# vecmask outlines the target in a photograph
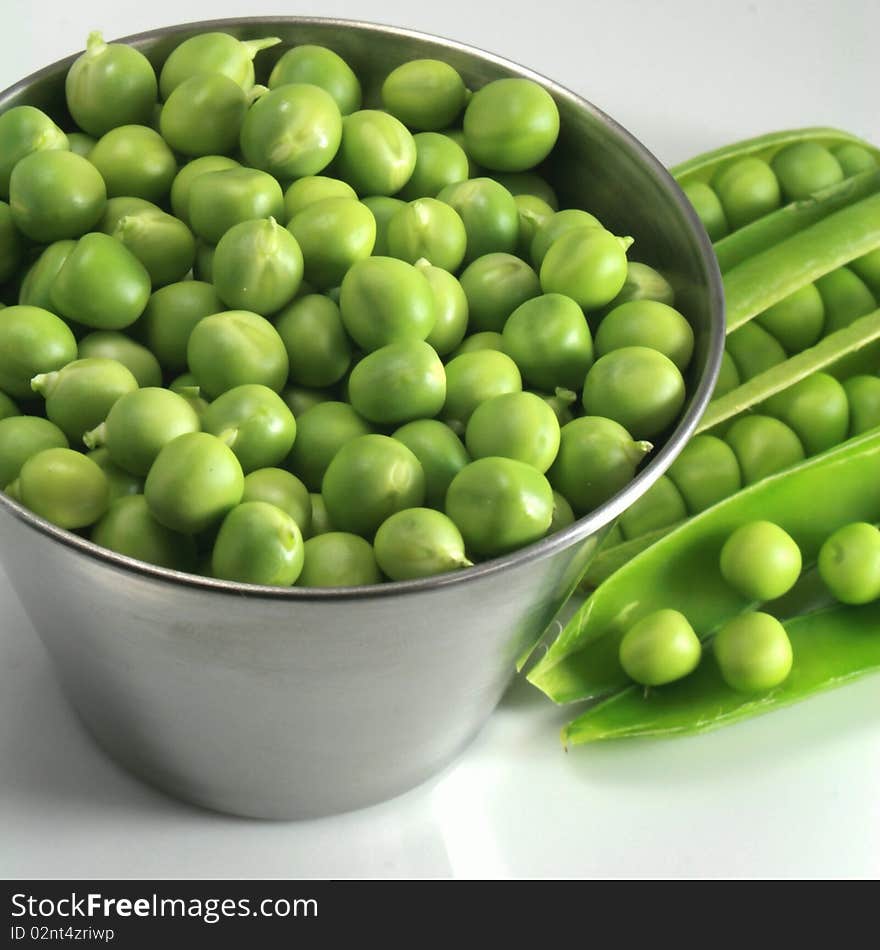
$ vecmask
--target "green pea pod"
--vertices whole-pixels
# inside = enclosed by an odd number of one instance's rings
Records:
[[[705,636],[750,605],[724,582],[719,567],[720,550],[730,533],[746,521],[770,520],[784,528],[798,543],[805,561],[814,559],[823,541],[836,529],[853,521],[880,521],[880,431],[876,430],[837,448],[763,480],[695,516],[623,566],[588,598],[527,678],[557,702],[592,699],[623,687],[629,682],[618,661],[618,646],[625,631],[641,618],[660,608],[673,607],[686,615],[696,630]]]
[[[647,692],[632,686],[595,705],[563,729],[563,741],[574,744],[625,737],[690,735],[704,732],[789,705],[826,690],[840,686],[880,669],[880,600],[862,607],[839,606],[789,620],[784,625],[792,645],[795,661],[790,675],[779,687],[754,694],[737,692],[723,682],[714,657],[706,656],[696,672],[677,683]]]

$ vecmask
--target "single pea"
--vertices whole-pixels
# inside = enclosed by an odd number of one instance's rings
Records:
[[[295,520],[304,538],[308,538],[312,532],[312,503],[308,490],[301,480],[291,473],[279,468],[265,467],[253,471],[245,476],[242,502],[259,501],[273,505],[285,512]]]
[[[281,40],[275,36],[244,41],[222,32],[199,33],[183,41],[169,55],[162,68],[159,79],[159,88],[162,99],[167,100],[175,89],[188,78],[203,73],[219,73],[232,79],[247,92],[255,85],[253,60],[259,51],[279,44]]]
[[[723,578],[735,591],[748,600],[757,601],[768,601],[780,597],[793,587],[801,573],[802,559],[800,549],[792,537],[778,525],[765,520],[759,520],[742,525],[729,536],[722,548],[720,558],[720,567]]]
[[[404,187],[414,171],[416,160],[416,147],[412,135],[400,121],[390,114],[375,110],[360,110],[346,116],[342,121],[342,137],[334,166],[336,175],[351,185],[359,195],[392,195]]]
[[[776,153],[770,163],[777,177],[785,201],[794,201],[806,198],[817,192],[836,184],[844,179],[844,172],[834,155],[825,147],[815,142],[803,141],[786,146]]]
[[[38,151],[51,150],[68,151],[69,145],[67,136],[44,111],[29,105],[13,107],[0,116],[0,197],[8,199],[10,192],[10,176],[15,166],[24,158]]]
[[[51,312],[37,307],[18,305],[0,309],[0,387],[6,394],[15,398],[26,399],[32,395],[30,381],[34,376],[60,369],[76,358],[77,352],[75,338],[67,325]]]
[[[538,540],[546,534],[552,522],[554,503],[552,489],[545,476],[529,465],[509,458],[489,457],[470,462],[452,480],[446,496],[446,512],[461,532],[468,552],[476,557],[492,557],[504,554]]]
[[[855,143],[847,143],[836,147],[831,150],[833,156],[838,162],[847,178],[868,171],[874,170],[879,166],[876,157],[866,148]]]
[[[342,117],[333,97],[320,87],[304,83],[291,83],[277,87],[263,95],[248,109],[242,125],[240,138],[242,152],[248,164],[285,180],[317,174],[329,165],[339,149],[343,126]]]
[[[743,476],[743,484],[747,486],[785,469],[805,459],[804,448],[795,432],[783,422],[768,416],[755,414],[742,417],[736,420],[726,434],[725,440],[735,453]]]
[[[756,157],[748,156],[737,160],[721,168],[713,178],[712,186],[720,200],[731,230],[735,230],[771,212],[780,206],[782,198],[777,177],[768,163]]]
[[[837,530],[823,543],[818,556],[818,569],[822,579],[837,601],[851,605],[867,604],[880,598],[880,530],[875,526],[864,522],[849,524]]]
[[[346,330],[358,345],[369,352],[391,343],[407,340],[424,340],[432,329],[436,318],[433,293],[429,283],[422,273],[412,265],[394,258],[373,256],[357,262],[348,270],[341,286],[340,308]]]
[[[743,484],[739,463],[733,449],[721,439],[707,434],[699,434],[689,441],[670,468],[668,474],[670,479],[678,489],[690,514],[696,514],[739,491]]]
[[[504,353],[488,349],[468,352],[454,358],[446,365],[447,394],[443,414],[447,420],[455,420],[465,425],[478,405],[494,397],[507,393],[520,392],[522,388],[522,378],[516,363]]]
[[[20,286],[18,303],[52,311],[53,305],[51,299],[51,287],[59,271],[76,244],[75,240],[62,240],[49,245],[40,255],[27,272]]]
[[[481,165],[496,171],[519,172],[532,168],[547,157],[555,145],[560,127],[559,112],[551,95],[542,87],[529,79],[510,78],[488,83],[475,93],[468,102],[463,124],[468,151]]]
[[[595,309],[607,305],[621,290],[626,280],[627,268],[626,252],[620,240],[603,228],[587,227],[566,232],[549,247],[540,268],[540,283],[545,293],[558,293],[568,295],[580,306],[586,309]]]
[[[11,208],[7,203],[0,201],[0,284],[4,283],[14,275],[19,267],[22,255],[22,243],[21,238],[13,220]]]
[[[289,363],[285,346],[275,327],[261,316],[247,311],[235,310],[211,315],[198,322],[191,332],[187,347],[188,364],[202,390],[212,399],[237,386],[252,383],[262,384],[277,392],[283,389],[288,377]]]
[[[697,214],[711,241],[715,242],[726,236],[730,229],[720,200],[717,194],[708,184],[701,182],[695,182],[683,187],[684,192]]]
[[[312,512],[312,536],[322,535],[335,531],[326,510],[326,506],[320,493],[310,493]],[[368,542],[364,542],[368,545],[372,554],[372,546]],[[378,567],[376,570],[378,576]],[[324,586],[316,584],[315,586]]]
[[[864,316],[877,308],[877,301],[869,288],[853,271],[846,267],[841,267],[817,279],[815,285],[822,298],[826,316],[824,334],[827,335],[850,325],[860,317]]]
[[[649,266],[635,261],[627,261],[627,277],[622,289],[606,308],[606,313],[622,304],[637,300],[654,301],[671,306],[675,304],[675,294],[672,285],[660,272]]]
[[[639,465],[652,447],[648,442],[636,442],[624,427],[610,419],[592,416],[585,416],[575,419],[562,427],[559,452],[553,465],[548,472],[548,478],[555,489],[564,495],[578,515],[588,514],[626,486],[632,480]]]
[[[216,437],[204,432],[193,431],[179,436],[165,445],[150,468],[146,481],[144,492],[150,512],[158,521],[173,530],[188,534],[198,533],[217,523],[240,502],[244,487],[244,477],[239,462],[229,447]]]
[[[139,495],[143,493],[143,479],[128,472],[114,464],[107,449],[102,447],[87,453],[87,457],[101,468],[107,479],[110,504],[112,505],[117,499],[133,495]]]
[[[68,448],[47,448],[32,456],[22,465],[18,480],[18,493],[22,504],[34,513],[60,527],[70,529],[82,528],[95,523],[105,512],[109,503],[109,491],[106,477],[100,467],[84,455]]]
[[[317,288],[338,287],[353,264],[370,256],[374,249],[376,238],[376,221],[371,211],[365,205],[351,197],[330,197],[311,203],[294,215],[287,226],[299,243],[303,253],[306,279]]]
[[[297,523],[290,515],[273,505],[258,501],[240,503],[224,518],[213,549],[211,562],[212,574],[217,578],[245,583],[287,587],[295,583],[303,567],[304,555],[303,538]]]
[[[234,225],[251,219],[273,217],[280,220],[284,212],[283,194],[280,185],[271,175],[254,168],[231,168],[223,170],[206,172],[197,176],[191,183],[189,193],[189,214],[193,231],[207,242],[214,244]]]
[[[785,629],[777,619],[765,613],[754,612],[744,614],[727,622],[715,637],[713,643],[713,650],[723,679],[733,689],[744,692],[761,692],[779,686],[789,675],[793,661],[792,647]]]
[[[645,616],[628,630],[620,642],[619,661],[625,673],[637,683],[646,687],[658,687],[684,678],[696,669],[700,662],[702,654],[702,646],[697,635],[685,616],[677,610],[662,609]]]
[[[196,560],[196,547],[193,539],[171,530],[158,522],[150,513],[146,500],[141,493],[116,498],[92,530],[91,541],[114,552],[158,566],[180,571],[193,571]]]
[[[133,47],[122,43],[106,43],[101,33],[96,31],[89,34],[86,49],[68,70],[65,82],[65,92],[68,109],[76,124],[90,135],[97,138],[116,127],[132,124],[147,124],[151,118],[157,99],[157,79],[151,63],[143,54]]]
[[[519,216],[516,203],[512,195],[497,182],[487,178],[474,178],[444,187],[437,195],[437,200],[449,204],[459,215],[463,221],[467,237],[466,264],[490,252],[503,252],[512,253],[516,248],[519,232]]]
[[[568,527],[575,522],[576,517],[570,504],[560,492],[554,490],[553,495],[553,515],[550,527],[548,530],[548,535],[561,531]]]
[[[10,417],[0,420],[0,490],[6,490],[7,486],[18,477],[22,466],[29,458],[48,448],[68,448],[68,441],[61,429],[53,423],[40,417],[23,415]]]
[[[648,300],[634,300],[620,305],[609,313],[602,322],[596,336],[596,353],[600,356],[626,346],[645,346],[663,353],[683,372],[687,369],[693,353],[694,335],[691,326],[679,312],[666,304]]]
[[[443,507],[449,485],[456,474],[470,462],[471,458],[461,441],[448,425],[438,420],[422,419],[408,423],[395,431],[392,436],[409,448],[421,465],[425,476],[426,502],[433,507]]]
[[[814,345],[822,336],[825,323],[825,311],[821,295],[814,284],[807,284],[786,297],[757,316],[756,321],[777,340],[789,354],[796,354]]]
[[[186,224],[190,226],[189,205],[190,193],[193,182],[202,175],[215,171],[222,171],[241,167],[239,163],[230,157],[219,155],[207,155],[192,160],[180,168],[172,183],[170,194],[171,207],[174,215]]]
[[[880,248],[879,248],[849,262],[848,266],[869,288],[874,295],[880,296]]]
[[[740,377],[739,372],[729,352],[725,351],[723,354],[719,373],[713,393],[712,400],[717,399],[741,385],[742,381]]]
[[[405,340],[385,346],[365,356],[352,370],[349,385],[349,395],[352,406],[362,416],[372,422],[387,425],[396,425],[416,419],[434,417],[443,408],[446,396],[446,379],[444,367],[438,355],[428,343],[417,340]]]
[[[880,377],[865,375],[858,375],[847,380],[842,383],[848,399],[850,420],[849,437],[858,435],[880,426]]]
[[[466,557],[462,535],[452,520],[440,511],[418,507],[396,512],[381,524],[375,536],[374,547],[377,563],[387,577],[394,581],[410,580],[446,573],[473,565]]]
[[[544,259],[551,246],[562,236],[570,231],[586,228],[594,228],[601,229],[602,225],[591,213],[578,209],[567,209],[557,212],[545,223],[537,229],[530,248],[530,256],[533,266],[539,271]]]
[[[411,129],[423,131],[439,131],[453,124],[464,108],[467,97],[467,90],[461,77],[455,69],[447,63],[433,59],[416,59],[405,63],[392,70],[383,83],[381,92],[384,108]]]
[[[348,64],[335,52],[325,47],[307,44],[288,49],[275,65],[270,75],[268,84],[270,89],[289,84],[310,84],[321,88],[332,96],[341,114],[345,116],[359,109],[361,105],[362,96],[360,82]]]
[[[819,372],[803,379],[767,400],[763,408],[766,413],[783,421],[798,435],[807,455],[818,454],[844,441],[849,431],[849,405],[846,391],[839,381],[827,374]]]
[[[134,323],[143,312],[149,299],[151,290],[150,277],[145,267],[123,243],[103,233],[93,232],[82,237],[66,258],[51,287],[51,299],[58,313],[88,327],[111,330],[121,329]]]
[[[373,256],[388,256],[387,233],[389,222],[399,209],[405,206],[405,202],[397,198],[381,195],[363,198],[361,203],[370,210],[376,223],[376,237],[373,252]]]
[[[475,352],[482,350],[492,350],[503,351],[503,338],[501,333],[493,331],[484,331],[467,336],[452,354],[452,358],[456,357],[465,353]]]
[[[500,173],[491,176],[503,186],[515,197],[534,197],[549,207],[554,214],[558,210],[559,202],[555,191],[545,178],[533,171],[526,171],[522,172]]]
[[[416,149],[416,160],[413,172],[407,183],[398,193],[400,197],[408,201],[426,197],[434,198],[445,186],[466,180],[469,176],[468,158],[461,146],[447,135],[434,132],[421,132],[414,135],[413,139]]]
[[[555,413],[540,397],[528,392],[516,392],[499,395],[478,405],[467,422],[466,443],[468,451],[473,458],[496,457],[512,458],[531,465],[543,474],[549,469],[558,454],[560,439],[560,427]]]
[[[334,178],[323,176],[304,176],[291,183],[284,194],[284,199],[286,219],[291,219],[301,211],[310,205],[328,198],[357,198],[355,191],[346,183]]]
[[[12,399],[7,394],[0,391],[0,420],[19,416],[21,413],[18,407]]]
[[[559,294],[544,294],[527,301],[519,306],[506,321],[502,335],[504,351],[514,360],[526,381],[531,385],[552,391],[557,387],[580,389],[593,361],[593,343],[587,322],[579,306],[569,298]]]
[[[384,435],[370,434],[356,437],[342,446],[330,463],[323,478],[321,492],[333,524],[343,530],[369,537],[373,536],[381,523],[397,511],[422,505],[425,497],[425,477],[418,459],[403,443]]]
[[[562,387],[557,387],[553,393],[537,392],[534,394],[538,396],[551,408],[561,427],[574,419],[572,408],[577,401],[577,393]]]
[[[470,263],[461,276],[461,285],[467,297],[470,325],[477,330],[501,332],[511,314],[526,301],[538,297],[542,292],[537,274],[527,263],[511,254],[495,252],[483,255]]]
[[[159,125],[162,136],[173,149],[183,155],[194,157],[227,154],[237,149],[242,125],[247,109],[247,97],[239,85],[231,79],[221,74],[204,73],[193,76],[181,83],[171,94],[161,109]]]
[[[334,401],[336,394],[330,389],[315,389],[299,386],[288,386],[282,392],[282,397],[297,419],[309,409],[323,402]]]
[[[367,435],[372,431],[370,425],[347,403],[326,400],[305,410],[297,419],[297,435],[286,466],[303,481],[312,492],[319,491],[326,471],[330,463],[343,446],[360,436]]]
[[[69,151],[44,150],[34,152],[19,161],[13,168],[9,183],[10,205],[15,226],[28,237],[40,243],[48,243],[64,239],[78,238],[95,226],[103,213],[107,194],[103,178],[91,162]]]
[[[305,556],[303,569],[296,584],[301,587],[353,587],[380,583],[381,577],[372,545],[360,536],[344,532],[328,531],[306,541],[304,550]]]
[[[89,156],[89,161],[100,173],[106,184],[108,197],[133,196],[152,201],[163,201],[169,194],[172,182],[177,172],[177,163],[168,145],[156,131],[144,125],[125,125],[111,130],[99,139]]]
[[[628,540],[639,537],[653,531],[673,525],[685,519],[688,513],[684,500],[673,481],[666,476],[662,476],[622,515],[619,522],[624,539]]]
[[[431,287],[435,308],[435,321],[432,329],[426,340],[441,357],[447,355],[458,347],[467,332],[469,312],[467,297],[458,279],[447,271],[424,260],[416,261],[416,268],[424,275]]]
[[[343,325],[339,307],[328,297],[317,294],[311,294],[294,301],[280,313],[275,322],[275,326],[287,350],[290,367],[290,379],[303,386],[322,387],[330,386],[342,379],[349,367],[352,357],[352,349]]]
[[[554,213],[553,208],[541,198],[528,194],[514,196],[519,218],[519,226],[517,246],[517,255],[524,260],[529,258],[531,245],[538,230],[548,224],[552,218]]]
[[[468,172],[466,177],[471,179],[483,176],[485,171],[473,158],[468,151],[463,130],[457,127],[445,130],[444,134],[453,141],[464,151],[468,161]]]
[[[433,198],[420,198],[411,202],[398,211],[388,223],[387,238],[389,256],[414,264],[421,259],[450,272],[456,271],[464,258],[467,240],[464,224],[454,208]]]
[[[61,429],[72,444],[81,446],[83,434],[103,421],[115,402],[122,396],[137,389],[138,382],[126,366],[112,359],[86,357],[78,359],[53,372],[39,374],[31,380],[31,388],[44,397],[47,417]]]
[[[754,321],[750,321],[729,334],[726,340],[726,349],[736,366],[741,380],[746,381],[785,361],[787,356],[781,344],[766,330]]]
[[[211,283],[195,280],[185,280],[161,287],[152,294],[138,325],[146,343],[163,369],[173,373],[186,369],[187,344],[193,328],[205,317],[222,311],[224,306]]]

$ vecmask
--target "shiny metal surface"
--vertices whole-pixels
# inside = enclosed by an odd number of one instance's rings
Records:
[[[607,527],[667,469],[693,430],[708,400],[720,364],[724,330],[722,286],[708,239],[682,195],[660,164],[625,131],[585,100],[517,65],[460,44],[406,31],[338,20],[264,18],[196,23],[126,38],[159,64],[175,44],[193,33],[219,28],[240,36],[279,35],[287,43],[317,42],[338,50],[365,79],[366,103],[373,104],[381,78],[395,65],[414,56],[432,56],[452,62],[472,88],[501,76],[520,75],[542,82],[559,104],[563,129],[550,172],[564,205],[590,207],[614,230],[635,237],[633,257],[663,269],[675,283],[679,301],[695,328],[697,344],[685,417],[633,483],[605,505],[565,531],[522,551],[443,578],[341,590],[271,589],[219,582],[152,567],[98,548],[75,534],[52,527],[0,493],[0,559],[30,618],[52,656],[65,690],[83,720],[104,748],[144,779],[182,798],[230,813],[271,818],[300,818],[343,811],[398,794],[436,772],[464,746],[490,715],[514,672],[514,661],[542,632],[568,597]],[[63,78],[71,58],[44,69],[0,95],[0,111],[23,102],[39,105],[63,118]],[[259,74],[265,74],[284,47],[261,54]]]

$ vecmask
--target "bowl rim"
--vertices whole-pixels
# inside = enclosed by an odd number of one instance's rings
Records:
[[[707,275],[710,323],[706,360],[690,406],[659,451],[625,487],[593,511],[554,534],[512,552],[454,572],[419,579],[349,587],[277,587],[220,580],[158,566],[108,550],[75,533],[44,520],[0,490],[0,507],[14,518],[62,545],[117,570],[164,583],[239,597],[301,601],[324,601],[381,599],[468,584],[494,574],[549,557],[598,533],[626,510],[664,474],[693,433],[710,400],[721,365],[725,334],[725,306],[721,276],[709,237],[692,206],[666,168],[645,145],[620,124],[588,100],[551,79],[512,60],[452,38],[396,26],[347,18],[300,16],[260,16],[223,18],[179,23],[125,36],[111,42],[140,46],[178,33],[220,31],[232,27],[269,27],[273,24],[331,26],[366,33],[388,34],[433,43],[491,63],[541,84],[558,100],[566,100],[580,110],[591,114],[627,143],[631,151],[689,222]],[[79,51],[37,70],[0,92],[0,107],[44,77],[48,78],[69,67],[84,51]]]

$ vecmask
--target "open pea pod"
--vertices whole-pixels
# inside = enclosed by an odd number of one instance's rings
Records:
[[[619,643],[627,629],[643,617],[661,608],[675,608],[685,615],[703,638],[751,604],[726,584],[719,569],[720,550],[732,531],[753,519],[775,521],[797,541],[806,562],[814,559],[827,536],[851,521],[880,521],[880,431],[875,430],[749,487],[688,520],[620,568],[586,600],[527,678],[557,703],[594,699],[626,686],[629,681],[618,660]]]
[[[880,670],[880,605],[879,601],[860,607],[838,605],[822,611],[794,618],[784,624],[793,648],[794,662],[790,675],[780,686],[755,694],[736,692],[723,681],[713,655],[706,655],[697,671],[677,683],[646,692],[642,688],[630,686],[612,697],[593,706],[563,729],[563,741],[574,744],[626,737],[691,735],[715,729],[749,717],[775,710]]]

